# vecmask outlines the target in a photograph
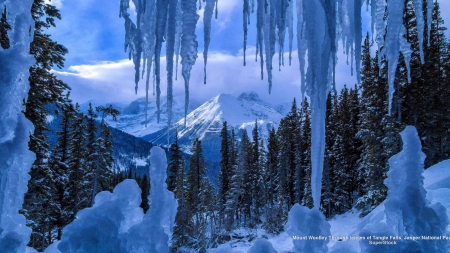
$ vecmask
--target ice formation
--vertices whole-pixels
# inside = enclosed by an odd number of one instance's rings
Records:
[[[57,242],[49,247],[49,252],[53,253],[58,251],[71,253],[94,252],[155,252],[160,253],[169,252],[168,243],[171,233],[176,212],[177,206],[173,193],[168,191],[165,183],[167,163],[165,153],[160,147],[152,147],[150,158],[150,167],[151,189],[149,199],[150,208],[145,215],[139,206],[141,201],[141,191],[135,180],[126,180],[115,187],[113,193],[105,191],[96,195],[94,207],[85,209],[77,213],[77,218],[63,229],[63,234],[61,242]]]
[[[297,204],[295,204],[288,213],[288,220],[285,226],[285,231],[293,238],[294,248],[294,252],[299,253],[305,252],[312,253],[324,253],[328,251],[327,244],[329,240],[330,230],[330,226],[325,217],[317,208],[310,209],[304,206]]]
[[[262,238],[261,238],[257,240],[256,240],[252,247],[246,252],[249,253],[277,253],[277,252],[273,247],[271,243],[266,239]]]
[[[153,252],[162,253],[169,252],[168,242],[171,235],[177,208],[177,203],[172,192],[168,191],[165,181],[167,176],[166,174],[167,162],[164,150],[156,146],[151,149],[150,166],[150,171],[151,187],[149,201],[150,208],[145,215],[142,221],[129,229],[126,237],[125,248],[123,252]]]
[[[384,215],[379,215],[376,217],[367,216],[359,226],[361,236],[387,236],[415,236],[420,238],[423,236],[440,236],[445,234],[448,221],[445,209],[440,203],[436,203],[430,206],[427,202],[422,173],[424,172],[424,163],[425,156],[421,150],[421,143],[415,128],[409,125],[401,134],[403,142],[403,150],[389,160],[390,168],[385,184],[388,188],[388,194],[384,204]],[[388,245],[379,245],[375,246],[369,245],[368,240],[361,240],[360,244],[362,252],[418,252],[446,252],[446,240],[399,240],[396,246]]]
[[[29,133],[32,129],[32,125],[21,112],[23,108],[23,99],[27,99],[28,89],[28,70],[35,60],[29,53],[29,45],[32,39],[29,30],[34,25],[30,12],[32,0],[0,0],[0,5],[2,9],[6,6],[7,14],[7,21],[12,28],[6,32],[10,41],[8,50],[0,47],[0,147],[0,250],[7,253],[25,252],[31,231],[26,225],[25,217],[17,212],[22,209],[23,197],[27,190],[28,173],[34,160],[34,154],[28,150]]]
[[[335,243],[329,252],[330,253],[344,253],[342,252],[349,253],[357,253],[354,249],[352,245],[348,242],[346,241],[343,241]]]
[[[153,94],[156,92],[157,110],[157,115],[158,123],[160,116],[161,72],[160,65],[161,51],[163,47],[163,42],[166,41],[167,75],[167,91],[168,99],[167,103],[168,123],[170,127],[172,114],[174,55],[176,58],[176,65],[175,72],[178,68],[178,58],[181,54],[182,74],[185,81],[185,94],[186,115],[189,101],[189,86],[190,72],[197,58],[197,49],[198,45],[195,32],[197,21],[199,17],[197,13],[196,0],[183,1],[177,0],[132,0],[136,8],[136,23],[133,23],[128,12],[128,8],[130,7],[129,0],[121,0],[120,5],[120,16],[125,19],[125,50],[129,49],[129,57],[132,58],[135,66],[135,90],[137,91],[140,78],[141,58],[143,62],[142,78],[147,71],[146,82],[146,96],[148,105],[148,95],[150,74],[152,69],[152,61],[154,65],[153,71],[155,84]],[[204,16],[205,46],[204,50],[205,74],[205,83],[206,81],[206,67],[208,50],[208,46],[210,42],[211,22],[214,10],[218,0],[207,0]],[[216,8],[216,18],[217,16],[217,6]]]
[[[63,236],[61,241],[57,247],[61,252],[75,253],[90,252],[126,252],[121,242],[126,238],[126,233],[130,227],[140,222],[144,214],[142,210],[139,206],[141,201],[140,197],[141,193],[140,189],[135,180],[126,180],[116,186],[113,193],[106,191],[99,193],[95,198],[95,203],[93,207],[84,209],[77,213],[77,218],[63,229]]]
[[[230,245],[231,244],[223,244],[219,245],[217,248],[211,249],[207,252],[209,253],[233,253],[232,248]]]

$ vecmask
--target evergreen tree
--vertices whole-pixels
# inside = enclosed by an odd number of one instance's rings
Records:
[[[277,131],[277,135],[279,138],[280,149],[279,164],[279,181],[280,185],[279,194],[284,196],[287,202],[287,209],[289,210],[294,203],[301,203],[301,198],[295,198],[304,195],[300,192],[303,190],[300,182],[302,175],[302,173],[299,166],[300,156],[298,155],[300,142],[299,138],[301,129],[296,101],[294,98],[291,109],[287,116],[281,120]]]
[[[427,23],[431,22],[430,38],[426,35],[424,39],[424,52],[425,62],[421,61],[420,51],[418,44],[417,22],[415,18],[415,12],[412,0],[407,0],[405,3],[405,10],[403,19],[406,30],[405,37],[411,45],[410,78],[401,88],[402,116],[402,123],[415,126],[421,138],[423,150],[426,155],[425,166],[426,168],[448,157],[450,151],[446,142],[450,138],[448,130],[450,124],[450,120],[447,112],[450,104],[449,99],[449,88],[445,83],[448,78],[445,74],[445,61],[447,53],[448,43],[444,33],[446,29],[443,25],[443,21],[440,15],[439,4],[435,3],[432,12],[432,20],[426,20]],[[427,11],[425,6],[424,12]]]
[[[32,17],[35,22],[32,29],[33,35],[33,40],[30,46],[30,52],[34,57],[36,62],[29,70],[30,74],[29,78],[30,88],[27,101],[25,103],[25,117],[33,123],[34,127],[34,131],[30,136],[29,149],[36,154],[36,159],[29,173],[31,178],[28,183],[28,191],[24,196],[23,212],[28,221],[26,222],[34,229],[28,245],[42,251],[51,243],[53,239],[51,233],[55,220],[51,217],[55,217],[54,212],[59,209],[58,204],[54,200],[54,190],[53,188],[55,176],[49,165],[50,146],[48,142],[46,132],[49,130],[46,124],[48,113],[47,105],[54,103],[62,104],[64,99],[63,94],[69,87],[49,71],[55,66],[62,68],[64,64],[64,55],[68,52],[65,47],[53,41],[49,35],[44,33],[45,29],[55,26],[54,18],[61,18],[59,11],[53,5],[45,4],[43,0],[35,0],[32,5],[31,11]],[[6,21],[6,9],[4,9],[0,23],[0,36],[2,47],[7,48],[8,44],[6,31],[10,28]]]
[[[266,168],[264,181],[265,183],[265,197],[267,201],[265,213],[266,219],[264,226],[265,230],[272,233],[278,233],[283,230],[282,224],[284,224],[284,220],[278,215],[280,207],[279,202],[279,195],[278,191],[279,179],[278,171],[279,157],[279,151],[280,149],[278,139],[275,130],[273,126],[269,133],[268,140],[266,161]]]
[[[373,59],[370,54],[370,45],[369,38],[367,35],[363,47],[362,63],[363,65],[361,74],[362,78],[361,87],[361,93],[359,119],[359,129],[357,135],[361,143],[360,150],[361,153],[358,170],[359,198],[356,203],[356,207],[363,210],[362,215],[366,215],[382,202],[386,197],[387,189],[383,182],[386,177],[388,169],[388,159],[392,154],[387,154],[388,150],[393,150],[396,141],[395,136],[395,132],[389,131],[392,135],[387,134],[386,127],[386,120],[388,116],[391,121],[396,117],[401,117],[400,115],[389,117],[387,114],[387,80],[386,71],[387,65],[385,59],[382,60],[382,66],[379,66],[377,54]],[[399,66],[397,73],[397,79],[399,76],[399,70],[403,66]],[[393,109],[394,114],[402,111]],[[393,102],[394,108],[400,103]],[[394,142],[389,144],[384,141],[390,140]],[[393,96],[397,97],[398,93]]]
[[[231,168],[230,153],[230,140],[228,134],[227,122],[224,120],[222,129],[220,134],[221,140],[221,147],[220,151],[221,155],[219,176],[218,181],[218,202],[220,218],[220,222],[224,225],[224,218],[225,204],[227,201],[227,193],[229,190],[229,184]]]
[[[242,192],[241,196],[239,200],[239,207],[240,219],[243,219],[242,225],[246,226],[250,223],[252,199],[250,195],[252,188],[252,184],[251,186],[253,176],[251,174],[253,153],[252,144],[248,136],[246,131],[244,130],[242,135],[241,142],[241,146],[239,152],[239,169],[242,174]]]
[[[186,174],[184,170],[184,166],[181,166],[177,172],[177,182],[175,192],[175,196],[178,202],[178,206],[173,229],[173,234],[171,240],[171,252],[180,252],[184,246],[190,245],[190,235],[193,233],[191,219],[190,221],[191,216],[189,213],[187,202],[187,195]],[[182,164],[184,165],[184,160]]]
[[[69,223],[71,219],[70,217],[73,210],[70,199],[68,198],[66,189],[68,185],[70,170],[69,172],[69,167],[71,135],[70,129],[71,123],[74,117],[74,109],[67,95],[67,102],[61,107],[61,122],[60,131],[57,132],[57,143],[52,153],[50,160],[50,168],[53,170],[56,177],[55,182],[56,194],[55,198],[60,208],[57,210],[56,223],[57,234],[56,239],[60,241],[63,227]]]
[[[150,193],[150,186],[151,188],[150,182],[146,174],[145,173],[140,181],[139,179],[139,186],[141,189],[141,197],[142,201],[140,205],[140,206],[143,210],[145,214],[146,213],[150,207],[149,204],[148,197]]]
[[[108,115],[112,116],[113,120],[116,120],[119,111],[115,109],[111,105],[108,107],[96,107],[96,112],[102,113],[101,127],[100,132],[100,136],[93,142],[92,147],[94,152],[92,161],[95,165],[93,166],[92,177],[92,184],[91,207],[94,203],[95,195],[99,192],[105,190],[112,191],[112,164],[114,160],[112,156],[112,136],[109,128],[105,120]],[[88,122],[88,126],[89,124],[92,122]],[[87,139],[90,141],[90,138]]]
[[[359,144],[356,138],[357,128],[358,110],[354,108],[358,106],[358,101],[357,90],[349,89],[344,86],[340,93],[338,103],[338,119],[336,127],[336,139],[333,148],[334,164],[332,181],[333,195],[333,201],[335,209],[338,213],[351,209],[353,201],[353,196],[356,192],[358,187],[356,183],[357,177],[357,171],[359,155]]]
[[[299,181],[297,184],[299,189],[296,193],[298,194],[297,200],[300,201],[301,205],[311,208],[313,207],[313,203],[311,189],[311,171],[312,167],[311,162],[311,114],[308,102],[306,96],[302,104],[301,121],[301,133],[299,149],[299,159],[297,172],[296,177]]]
[[[325,150],[324,165],[322,187],[323,188],[321,197],[322,201],[321,205],[324,213],[326,217],[330,217],[332,214],[332,205],[333,201],[332,184],[331,180],[334,176],[335,156],[334,158],[333,148],[335,140],[336,131],[337,113],[337,98],[336,93],[329,93],[327,97],[326,108],[326,113]]]
[[[239,157],[242,157],[241,153],[242,151],[242,145],[238,149],[235,132],[233,128],[232,130],[230,148],[231,148],[230,155],[231,170],[229,174],[229,189],[226,193],[225,214],[224,226],[226,231],[231,231],[234,225],[235,221],[239,221],[239,211],[238,207],[239,201],[243,193],[243,172]]]
[[[179,145],[178,144],[178,133],[176,132],[175,142],[170,146],[169,150],[170,154],[168,168],[167,167],[168,172],[168,176],[166,180],[168,190],[174,192],[177,186],[177,173],[182,166],[183,166],[182,161],[183,160],[181,155],[182,151]]]
[[[86,126],[84,123],[84,115],[79,110],[79,106],[77,103],[70,126],[70,143],[69,147],[70,155],[68,162],[68,180],[66,190],[65,198],[64,202],[68,203],[68,223],[74,220],[76,213],[80,210],[89,206],[89,194],[88,189],[89,187],[86,183],[84,176],[87,170],[86,163],[87,154],[86,143]]]
[[[187,206],[190,217],[194,217],[193,234],[198,235],[200,231],[201,213],[200,214],[201,206],[200,194],[201,188],[201,184],[204,176],[207,170],[206,165],[205,159],[203,153],[201,142],[199,139],[196,139],[193,144],[191,149],[192,155],[189,162],[189,169],[187,181]]]
[[[9,30],[11,30],[11,26],[8,24],[7,19],[7,15],[6,5],[0,19],[0,45],[4,50],[9,49],[10,45],[10,41],[7,32]]]

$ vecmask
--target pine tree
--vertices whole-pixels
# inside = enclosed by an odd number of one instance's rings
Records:
[[[168,176],[166,180],[167,186],[168,186],[168,190],[174,192],[177,186],[177,173],[182,166],[182,157],[181,155],[182,151],[179,145],[178,144],[178,133],[176,132],[175,142],[170,146],[169,150],[170,154],[168,168],[167,167],[168,172]]]
[[[253,176],[251,175],[252,165],[252,161],[253,153],[252,144],[247,134],[247,131],[244,130],[242,135],[241,142],[241,146],[239,152],[239,168],[243,178],[242,183],[242,192],[241,197],[239,201],[239,207],[240,219],[243,219],[243,225],[246,226],[250,223],[252,199],[250,195],[252,188],[252,184],[251,186]]]
[[[61,18],[59,12],[53,5],[45,4],[43,0],[35,0],[32,5],[31,11],[32,17],[35,22],[33,29],[33,40],[30,46],[30,52],[34,57],[36,61],[34,65],[29,68],[30,75],[29,78],[30,88],[27,101],[25,103],[26,108],[24,113],[26,118],[30,120],[34,126],[34,131],[30,136],[29,149],[36,154],[36,159],[29,173],[31,177],[28,183],[28,191],[25,195],[23,207],[23,212],[28,221],[33,231],[30,241],[28,245],[42,251],[52,242],[51,230],[53,229],[54,219],[54,211],[58,209],[58,205],[54,200],[54,190],[53,188],[55,176],[49,165],[50,146],[48,142],[46,132],[49,130],[46,124],[47,117],[49,113],[46,107],[52,103],[61,104],[64,99],[63,94],[69,87],[49,71],[55,66],[62,68],[64,64],[64,55],[68,52],[65,47],[53,41],[49,35],[44,33],[44,30],[55,26],[54,18]],[[6,32],[8,28],[6,21],[6,8],[0,21],[3,32],[1,32],[2,47],[6,48],[8,44]]]
[[[287,116],[281,120],[277,133],[278,138],[279,136],[280,149],[279,166],[280,174],[279,172],[280,188],[280,194],[284,195],[288,204],[287,210],[295,203],[300,203],[301,201],[300,196],[302,196],[301,177],[303,176],[299,166],[300,157],[298,153],[300,149],[300,133],[301,129],[300,122],[300,118],[297,107],[296,101],[294,98],[291,109]]]
[[[338,213],[351,209],[353,198],[356,188],[354,183],[357,178],[357,161],[359,158],[356,142],[357,122],[356,124],[357,117],[353,115],[356,111],[352,109],[353,104],[358,105],[357,98],[354,98],[355,102],[352,102],[351,94],[355,91],[344,86],[339,95],[338,108],[338,116],[336,136],[336,140],[332,149],[335,157],[335,164],[332,181],[333,183],[333,202]]]
[[[275,130],[273,126],[269,133],[268,140],[266,162],[266,170],[264,175],[265,191],[265,197],[267,201],[265,213],[266,219],[264,226],[265,230],[271,233],[278,233],[283,230],[282,224],[284,224],[282,217],[278,216],[280,207],[279,202],[279,195],[278,191],[279,179],[278,171],[279,157],[279,151],[280,149],[278,139]]]
[[[361,93],[359,119],[359,129],[357,135],[361,143],[360,150],[361,153],[358,170],[359,198],[356,202],[355,207],[363,210],[362,214],[363,216],[370,212],[384,200],[387,193],[387,189],[383,182],[386,177],[388,166],[387,160],[391,157],[385,151],[394,149],[391,144],[384,143],[383,140],[388,140],[395,141],[395,133],[391,131],[392,135],[387,135],[386,129],[387,109],[387,91],[386,62],[383,58],[381,68],[378,62],[378,54],[373,59],[370,54],[370,42],[367,35],[363,46],[362,54],[362,62],[363,66],[362,71]],[[402,112],[399,110],[391,110],[394,112]],[[392,120],[395,116],[390,117]]]
[[[333,170],[335,165],[335,160],[333,150],[335,139],[336,132],[337,112],[337,98],[336,93],[332,93],[330,92],[327,97],[326,108],[326,113],[325,150],[324,165],[322,187],[322,197],[321,195],[322,202],[321,204],[322,210],[326,217],[330,217],[332,214],[332,204],[333,200],[332,185],[331,179],[334,178]]]
[[[75,111],[68,94],[66,97],[67,101],[61,108],[61,124],[60,129],[57,133],[58,138],[57,143],[52,153],[50,160],[50,167],[54,172],[56,177],[55,182],[56,194],[55,198],[58,204],[59,208],[57,211],[56,222],[57,235],[56,239],[60,241],[62,234],[62,230],[71,220],[70,215],[73,206],[68,198],[66,189],[68,185],[70,171],[69,169],[71,134],[70,128],[74,115]]]
[[[10,41],[7,32],[9,30],[11,30],[11,26],[8,24],[7,19],[7,12],[6,7],[5,5],[4,10],[0,19],[0,45],[4,50],[9,49],[10,45]]]
[[[300,201],[301,205],[311,208],[313,207],[313,203],[311,189],[311,171],[312,167],[311,162],[311,114],[308,102],[306,96],[302,104],[301,121],[301,133],[299,151],[299,158],[300,158],[297,172],[296,177],[300,180],[298,189],[303,188],[299,191],[297,191],[298,196],[296,200]]]
[[[84,176],[87,170],[86,163],[87,154],[86,143],[86,126],[84,123],[84,115],[79,110],[79,105],[76,104],[73,118],[69,127],[70,129],[70,143],[69,147],[70,153],[70,157],[68,160],[68,179],[65,198],[64,202],[68,203],[68,223],[74,220],[76,213],[80,210],[89,206],[89,193],[87,189],[90,187],[86,184]]]
[[[243,173],[239,158],[241,149],[237,147],[237,142],[235,133],[233,128],[232,131],[230,145],[230,158],[231,170],[229,174],[229,189],[226,193],[225,214],[224,226],[226,231],[231,231],[234,225],[235,221],[239,220],[239,211],[238,207],[239,201],[243,193],[242,191],[243,187]]]
[[[171,240],[171,252],[180,252],[180,248],[181,248],[190,244],[190,236],[193,232],[192,224],[190,218],[189,210],[187,200],[187,191],[186,174],[184,170],[184,166],[179,168],[177,175],[177,186],[175,190],[175,196],[178,202],[178,206],[173,230],[173,234]],[[184,165],[184,160],[182,164]]]
[[[139,183],[138,183],[141,190],[141,197],[142,201],[140,205],[144,212],[145,213],[149,210],[150,206],[149,205],[148,197],[150,193],[151,187],[150,182],[146,174],[145,173],[140,181],[139,179]]]
[[[435,3],[432,12],[432,20],[426,20],[427,23],[431,22],[430,38],[427,37],[428,31],[425,32],[424,45],[424,49],[425,61],[422,63],[420,56],[418,44],[417,23],[415,17],[415,12],[412,1],[409,0],[405,2],[405,10],[403,18],[404,24],[406,28],[406,38],[411,45],[412,54],[410,64],[410,82],[406,82],[401,88],[402,102],[402,123],[415,126],[421,138],[423,150],[426,155],[425,166],[426,168],[448,157],[450,151],[446,143],[450,136],[448,130],[450,123],[448,115],[449,100],[449,94],[448,87],[445,83],[447,78],[444,73],[445,71],[445,60],[447,53],[448,43],[444,33],[446,29],[443,25],[443,21],[440,15],[439,4]],[[427,44],[429,38],[430,45]]]
[[[105,190],[112,191],[112,164],[114,160],[112,156],[112,136],[109,127],[104,119],[111,114],[113,120],[117,120],[117,115],[119,115],[119,111],[116,109],[114,109],[111,104],[109,107],[96,107],[96,111],[102,114],[100,126],[101,127],[99,136],[94,142],[91,147],[88,143],[88,147],[92,148],[94,153],[91,161],[91,165],[93,165],[92,178],[91,207],[94,203],[95,195],[99,192]],[[88,130],[94,130],[95,128],[90,129],[89,124],[91,124],[94,117],[90,115],[88,121]],[[89,134],[88,142],[91,141],[90,137],[92,133]],[[88,111],[89,115],[91,113]]]
[[[221,140],[221,147],[220,151],[221,155],[219,176],[218,181],[218,201],[220,220],[221,224],[224,224],[225,208],[225,204],[227,201],[227,193],[229,190],[229,184],[231,168],[230,153],[230,142],[228,134],[227,122],[224,120],[222,129],[220,134]]]
[[[200,198],[201,184],[204,176],[207,170],[206,163],[203,153],[201,142],[199,139],[196,139],[193,144],[191,149],[192,155],[189,162],[189,169],[187,181],[187,197],[186,201],[189,215],[194,218],[193,235],[198,235],[201,228],[201,217],[200,208],[201,202]]]

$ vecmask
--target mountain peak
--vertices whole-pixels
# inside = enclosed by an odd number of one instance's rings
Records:
[[[238,99],[243,100],[251,101],[262,102],[262,101],[257,93],[253,91],[248,91],[250,92],[243,92],[238,98]]]

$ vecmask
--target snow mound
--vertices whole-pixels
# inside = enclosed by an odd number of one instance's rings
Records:
[[[450,160],[445,160],[427,169],[423,174],[425,178],[424,181],[424,185],[426,189],[435,190],[441,188],[450,188]]]
[[[354,249],[352,245],[349,242],[345,241],[341,241],[343,242],[338,242],[332,247],[330,252],[328,253],[344,253],[342,252],[349,253],[357,253]]]
[[[267,240],[263,238],[261,238],[256,241],[255,242],[253,246],[246,252],[249,253],[277,253],[277,252],[273,247],[271,243]]]
[[[213,249],[211,249],[207,252],[212,253],[233,253],[232,249],[230,245],[231,244],[221,244],[223,245],[219,245],[217,248]]]
[[[150,157],[150,176],[151,180],[150,209],[145,215],[139,206],[141,202],[141,191],[135,180],[126,180],[116,186],[112,194],[106,191],[96,194],[94,207],[81,210],[74,221],[63,229],[63,234],[61,242],[57,242],[49,247],[49,252],[56,253],[60,251],[66,253],[105,252],[149,252],[162,253],[169,252],[168,241],[171,235],[177,204],[172,192],[168,191],[165,183],[167,163],[165,153],[160,147],[152,147]]]
[[[285,226],[285,231],[293,238],[294,248],[294,252],[307,252],[311,253],[328,252],[327,243],[329,242],[330,230],[330,225],[326,220],[324,215],[316,208],[312,209],[296,204],[295,204],[290,211],[288,215],[288,220]]]
[[[124,236],[124,234],[129,228],[142,220],[143,212],[139,206],[141,201],[140,199],[141,191],[135,180],[126,180],[116,186],[113,193],[105,191],[98,194],[95,198],[95,203],[93,207],[82,210],[77,214],[77,219],[63,229],[63,237],[57,248],[62,252],[74,253],[91,252],[125,252],[121,246],[121,240]]]

